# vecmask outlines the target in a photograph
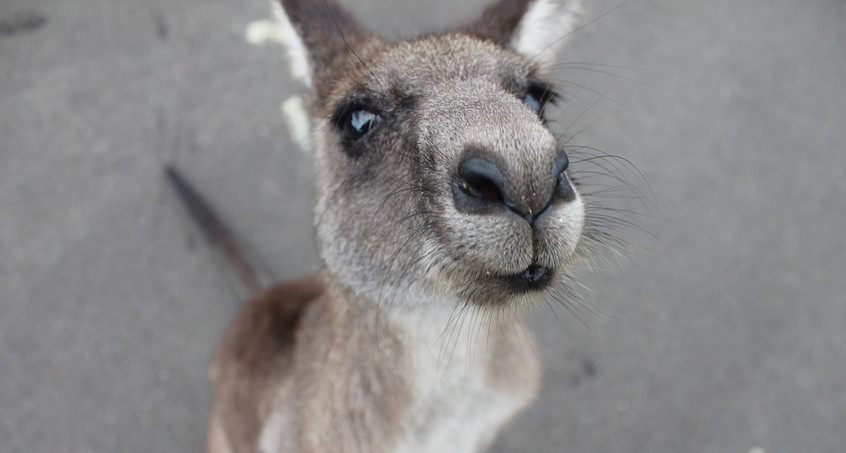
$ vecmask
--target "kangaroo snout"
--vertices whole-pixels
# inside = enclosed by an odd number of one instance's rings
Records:
[[[430,145],[442,161],[442,171],[449,173],[452,199],[456,211],[465,214],[492,215],[496,214],[515,215],[532,224],[553,204],[571,202],[577,195],[565,174],[569,164],[569,159],[545,124],[543,117],[543,108],[535,96],[512,91],[489,81],[470,80],[441,85],[424,106],[421,127],[422,142]]]

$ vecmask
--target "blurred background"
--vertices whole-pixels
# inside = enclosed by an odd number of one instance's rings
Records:
[[[541,397],[500,435],[493,452],[843,452],[846,447],[846,53],[846,3],[842,0],[593,0],[584,27],[575,33],[554,71],[567,100],[554,114],[553,126],[576,137],[574,141],[623,158],[606,160],[606,169],[627,183],[596,194],[621,218],[641,226],[613,228],[632,252],[581,274],[582,322],[563,308],[538,307],[529,318],[547,368]],[[1,0],[0,5],[0,408],[0,450],[11,452],[201,452],[211,399],[206,371],[213,349],[241,302],[163,177],[162,166],[174,162],[208,197],[249,248],[279,280],[316,272],[310,213],[313,193],[310,157],[295,146],[280,114],[280,103],[303,88],[289,77],[281,47],[249,44],[244,35],[250,23],[270,17],[265,0]],[[368,26],[392,38],[408,37],[472,18],[486,2],[345,0]]]

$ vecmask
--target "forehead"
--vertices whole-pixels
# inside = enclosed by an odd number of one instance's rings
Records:
[[[372,92],[399,93],[410,96],[425,95],[442,84],[466,80],[482,80],[507,86],[524,84],[527,79],[537,77],[538,66],[526,58],[489,42],[461,34],[451,34],[423,38],[413,41],[404,42],[381,49],[369,58],[365,58],[366,68],[362,71],[357,71],[348,87]]]

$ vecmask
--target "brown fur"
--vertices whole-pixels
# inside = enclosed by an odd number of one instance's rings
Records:
[[[222,426],[227,426],[227,434],[222,438],[228,438],[230,445],[240,446],[235,451],[254,451],[260,428],[271,411],[271,405],[275,398],[274,383],[285,380],[285,376],[290,374],[293,368],[297,328],[309,306],[324,293],[324,288],[319,279],[313,278],[278,285],[257,296],[247,303],[229,327],[215,356],[210,374],[215,388],[215,405],[213,418]],[[216,445],[210,435],[209,450],[223,452],[229,449]],[[215,428],[209,432],[219,436]]]
[[[504,0],[486,8],[479,19],[465,26],[462,30],[467,33],[485,39],[490,40],[495,43],[502,46],[506,46],[512,35],[529,6],[529,2],[525,0]]]
[[[257,452],[261,431],[281,400],[299,401],[291,410],[291,426],[284,441],[304,452],[353,451],[367,452],[386,451],[385,440],[395,438],[402,430],[400,413],[407,399],[403,379],[398,373],[403,355],[402,347],[385,324],[379,332],[370,309],[352,304],[333,303],[346,298],[326,286],[322,278],[309,278],[275,286],[247,303],[228,330],[216,355],[212,369],[216,398],[209,439],[209,452]],[[222,439],[227,439],[225,448],[220,445]],[[331,440],[331,444],[323,444],[322,440]],[[386,362],[397,366],[385,367]]]
[[[313,1],[281,0],[282,5],[302,36],[304,42],[309,49],[312,60],[321,64],[313,64],[316,96],[321,99],[327,94],[336,73],[329,70],[357,63],[354,55],[350,55],[352,49],[358,49],[367,41],[377,40],[377,37],[366,30],[343,8],[331,1]],[[307,27],[297,26],[305,23],[310,25]]]

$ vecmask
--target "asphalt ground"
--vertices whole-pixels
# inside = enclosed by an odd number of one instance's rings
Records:
[[[624,179],[593,178],[595,193],[616,210],[609,212],[638,226],[610,225],[632,250],[618,260],[613,252],[580,277],[585,305],[573,315],[563,307],[538,307],[529,318],[545,362],[545,383],[539,399],[503,432],[492,451],[700,453],[846,452],[846,3],[841,0],[630,0],[595,0],[588,18],[599,19],[575,33],[556,70],[567,98],[552,123],[581,143],[621,158],[606,160],[605,171]],[[280,103],[303,89],[289,77],[280,47],[249,45],[243,36],[249,23],[270,17],[265,1],[179,0],[0,0],[0,435],[2,452],[165,452],[202,450],[211,395],[205,372],[213,349],[239,304],[236,288],[224,275],[162,176],[163,165],[173,162],[204,192],[252,252],[277,279],[287,279],[317,271],[310,216],[314,179],[309,156],[295,148],[279,111]],[[406,37],[472,17],[483,1],[386,2],[360,0],[352,8],[371,27],[392,37]],[[589,162],[571,167],[589,176]]]

